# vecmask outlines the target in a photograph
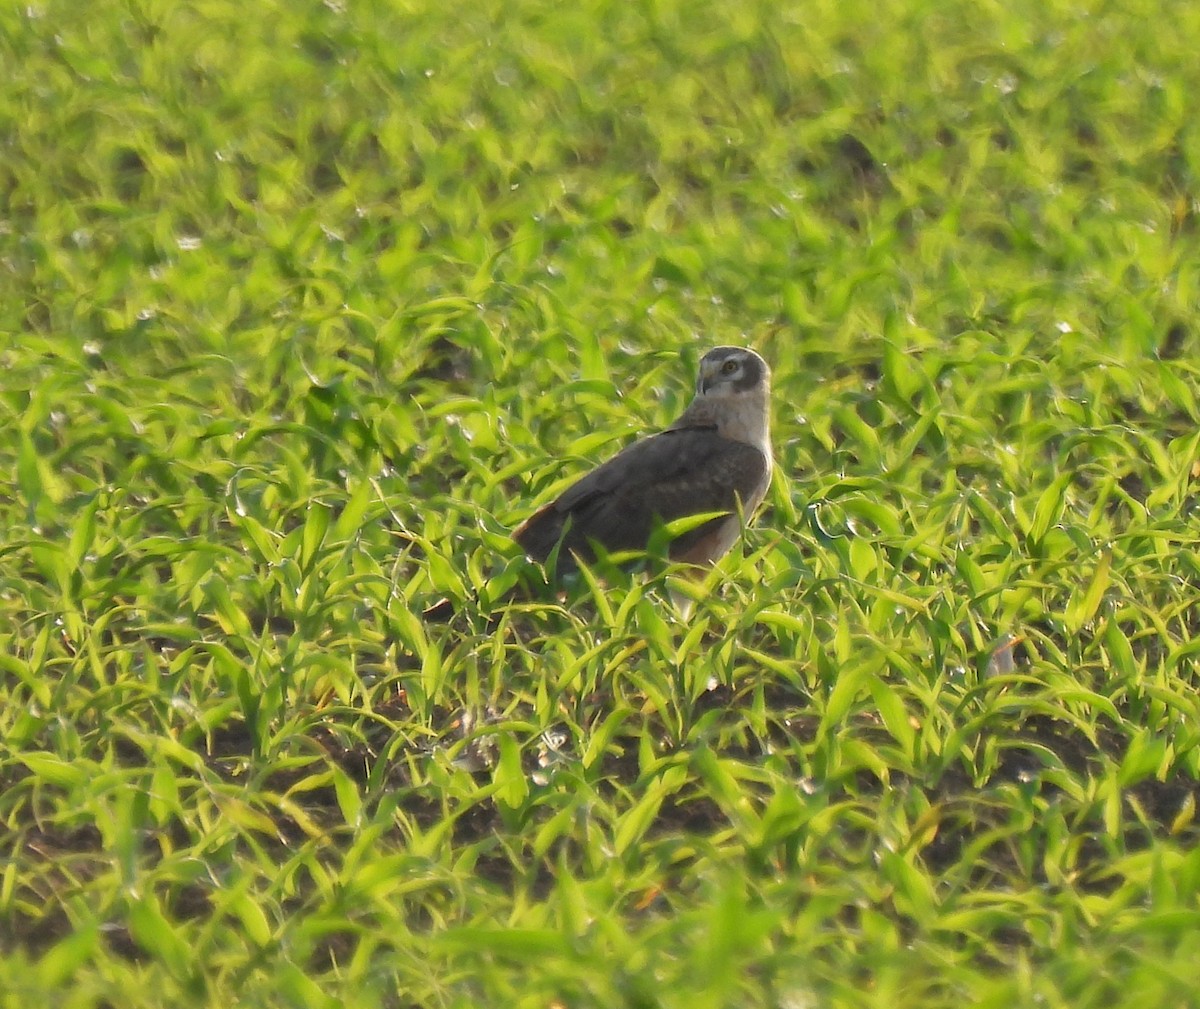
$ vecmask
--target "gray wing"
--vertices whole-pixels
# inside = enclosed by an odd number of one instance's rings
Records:
[[[720,437],[712,427],[669,430],[637,442],[583,477],[554,502],[532,515],[514,534],[514,538],[533,558],[544,561],[561,538],[560,569],[572,567],[571,553],[585,560],[593,559],[592,540],[609,552],[644,549],[659,523],[708,512],[736,512],[739,507],[752,508],[762,494],[769,471],[766,457],[752,445]],[[726,519],[716,519],[678,537],[672,544],[671,556],[684,556]]]

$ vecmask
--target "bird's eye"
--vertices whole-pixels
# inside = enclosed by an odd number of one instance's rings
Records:
[[[728,360],[721,366],[721,373],[727,375],[733,374],[739,367],[738,363],[734,360]]]

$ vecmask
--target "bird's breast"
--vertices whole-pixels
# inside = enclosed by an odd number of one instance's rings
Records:
[[[756,397],[740,402],[730,402],[717,421],[718,434],[725,438],[754,446],[761,452],[766,460],[768,476],[772,465],[772,452],[769,434],[769,419],[765,402]]]

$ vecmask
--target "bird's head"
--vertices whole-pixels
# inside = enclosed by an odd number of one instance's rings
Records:
[[[769,390],[770,370],[763,358],[748,348],[721,346],[711,350],[701,359],[696,388],[697,396],[711,399],[743,396],[749,393],[765,394]]]

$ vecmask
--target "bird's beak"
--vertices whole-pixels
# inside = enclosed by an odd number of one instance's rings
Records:
[[[706,394],[712,384],[713,375],[710,367],[702,363],[697,380],[697,394],[702,395]]]

